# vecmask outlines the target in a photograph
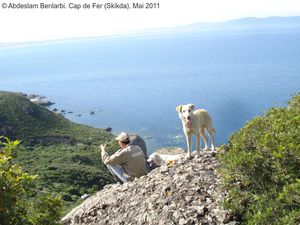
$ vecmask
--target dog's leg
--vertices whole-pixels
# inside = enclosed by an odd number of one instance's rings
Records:
[[[211,143],[211,147],[212,151],[215,151],[215,144],[214,140],[215,132],[214,128],[210,127],[208,130],[209,136],[210,134]]]
[[[201,127],[200,130],[201,136],[202,136],[204,140],[205,146],[203,150],[206,151],[209,149],[208,146],[208,139],[205,132],[205,128],[203,127]]]
[[[199,158],[200,158],[200,146],[201,142],[200,137],[200,132],[196,134],[196,150],[197,154],[196,157]]]
[[[187,152],[188,150],[186,158],[189,159],[191,159],[192,148],[191,150],[192,146],[192,136],[187,134],[186,133],[187,148]]]

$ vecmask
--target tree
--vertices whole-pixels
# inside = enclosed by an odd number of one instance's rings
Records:
[[[57,225],[60,217],[61,202],[59,197],[54,197],[44,194],[36,194],[34,187],[36,176],[32,176],[25,172],[17,165],[12,162],[13,154],[14,151],[20,143],[19,141],[10,141],[8,138],[0,137],[0,215],[1,225]]]

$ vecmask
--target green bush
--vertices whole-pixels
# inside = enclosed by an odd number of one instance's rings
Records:
[[[60,218],[61,203],[60,198],[46,195],[43,194],[37,195],[34,190],[34,183],[36,176],[32,176],[22,171],[20,167],[12,162],[12,152],[18,145],[20,141],[11,141],[7,139],[3,142],[3,138],[0,136],[0,147],[1,145],[0,154],[0,217],[1,225],[57,225]]]
[[[244,224],[300,224],[300,94],[297,94],[290,100],[285,108],[275,107],[271,109],[261,117],[257,117],[250,121],[241,129],[235,134],[231,136],[228,145],[224,146],[226,151],[224,155],[220,156],[221,165],[220,170],[225,182],[225,186],[229,191],[229,197],[225,204],[225,206],[234,211],[242,220]]]

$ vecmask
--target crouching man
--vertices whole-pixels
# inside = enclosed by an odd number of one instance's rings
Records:
[[[106,144],[100,145],[101,152],[101,156],[103,161],[107,166],[110,171],[113,175],[113,176],[119,178],[117,179],[123,183],[133,180],[133,178],[142,176],[148,174],[148,169],[146,165],[146,159],[145,155],[143,151],[139,146],[130,144],[130,138],[128,134],[122,131],[116,139],[121,149],[120,148],[117,152],[110,156],[106,151]]]

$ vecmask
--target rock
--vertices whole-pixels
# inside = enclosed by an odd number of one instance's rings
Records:
[[[207,215],[208,211],[208,208],[202,205],[200,206],[194,206],[193,209],[195,209],[197,213],[197,216],[204,217],[206,213]]]
[[[89,194],[85,194],[80,197],[82,200],[85,200],[89,197],[91,196]]]
[[[107,127],[105,130],[105,131],[110,132],[112,132],[112,128],[111,127]]]
[[[162,166],[161,168],[161,172],[164,173],[169,171],[169,170],[168,166]]]
[[[139,224],[151,225],[176,224],[225,224],[237,225],[238,223],[229,211],[222,209],[221,204],[227,194],[223,190],[220,185],[221,181],[216,173],[216,169],[219,165],[216,157],[212,157],[210,153],[204,153],[200,158],[189,160],[182,159],[176,162],[171,166],[164,166],[154,169],[147,175],[124,184],[114,184],[106,185],[102,190],[86,199],[82,204],[75,208],[62,219],[61,223],[65,225],[74,225]]]
[[[30,94],[28,95],[27,96],[28,99],[33,99],[41,96],[33,94]]]
[[[236,221],[232,221],[228,223],[225,224],[228,225],[239,225],[240,223]]]
[[[217,153],[214,151],[212,151],[211,154],[212,157],[215,157]]]
[[[31,102],[44,106],[49,106],[55,104],[55,103],[51,101],[46,99],[46,97],[38,95],[32,94],[26,96]]]
[[[179,221],[179,223],[177,224],[181,225],[185,225],[187,222],[187,220],[183,218],[180,218]]]
[[[49,100],[43,99],[36,100],[34,99],[30,101],[32,101],[33,102],[40,105],[45,106],[49,106],[55,104],[55,103]]]

